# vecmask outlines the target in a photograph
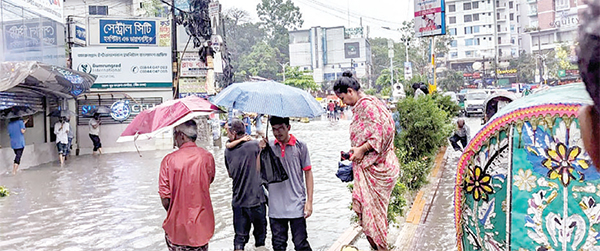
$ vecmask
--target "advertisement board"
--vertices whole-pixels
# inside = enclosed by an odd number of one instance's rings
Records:
[[[8,2],[12,3],[18,6],[22,7],[28,11],[34,12],[42,16],[53,20],[60,23],[65,23],[65,20],[63,16],[63,0],[9,0]]]
[[[171,45],[171,21],[169,20],[161,20],[163,21],[159,21],[158,42],[158,46],[166,47],[170,47]]]
[[[100,19],[99,22],[99,44],[156,44],[157,42],[156,36],[157,32],[157,25],[155,20],[122,20]]]
[[[358,42],[352,42],[350,43],[345,43],[344,46],[345,58],[360,58],[360,43]]]
[[[172,73],[171,52],[170,47],[76,47],[72,51],[73,67],[77,70],[99,76],[98,77],[92,88],[143,88],[172,87]]]
[[[199,55],[197,51],[193,52],[187,52],[181,56],[180,77],[206,77],[208,69],[206,64],[201,61]]]
[[[180,78],[179,81],[179,93],[184,95],[191,94],[205,94],[207,93],[206,82],[206,78],[202,77],[198,77],[200,78]]]
[[[11,51],[37,48],[47,46],[57,45],[57,35],[56,22],[24,22],[8,22],[4,23],[4,39],[6,51]]]
[[[445,5],[444,0],[415,0],[414,17],[415,36],[419,37],[440,35],[444,35],[446,30],[445,15]]]

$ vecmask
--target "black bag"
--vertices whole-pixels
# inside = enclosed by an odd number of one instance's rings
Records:
[[[263,181],[269,184],[272,183],[276,183],[284,181],[288,179],[288,175],[283,166],[280,159],[273,151],[271,147],[267,144],[265,148],[260,152],[261,176]]]
[[[338,165],[339,165],[336,175],[342,182],[349,182],[353,181],[353,164],[351,163],[347,165],[341,162],[340,161]]]

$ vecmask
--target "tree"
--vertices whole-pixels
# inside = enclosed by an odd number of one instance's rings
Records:
[[[269,79],[276,79],[279,71],[280,67],[277,61],[277,49],[270,46],[264,42],[259,42],[252,47],[252,51],[247,55],[242,56],[238,69],[240,74],[245,77],[254,76],[258,76],[263,77]]]
[[[391,87],[391,77],[389,68],[384,68],[380,73],[376,81],[376,87],[377,87],[379,91],[386,87]],[[398,83],[399,82],[404,81],[403,76],[399,73],[403,73],[403,72],[402,68],[395,68],[394,73],[394,82]]]
[[[534,76],[537,67],[535,58],[532,57],[532,55],[524,52],[519,55],[519,58],[513,58],[509,63],[509,69],[517,69],[517,78],[519,82],[529,83],[534,82],[535,78]]]
[[[569,58],[570,50],[569,45],[565,44],[561,44],[557,45],[555,50],[557,59],[558,59],[558,64],[560,69],[570,70],[574,69],[578,69],[578,66],[572,64]]]
[[[261,22],[261,26],[266,30],[268,37],[269,44],[278,49],[277,61],[281,63],[289,62],[289,37],[288,30],[299,29],[303,23],[302,15],[299,8],[290,0],[266,0],[262,0],[257,6],[257,13]]]
[[[242,58],[250,54],[257,43],[266,41],[266,32],[259,24],[250,22],[249,13],[243,10],[232,8],[225,11],[225,16],[224,20],[226,28],[225,30],[228,41],[228,49],[231,55],[231,59],[234,75],[234,82],[241,82],[245,80],[247,72],[241,72],[240,66]]]
[[[450,91],[458,92],[464,85],[464,78],[463,73],[458,71],[453,70],[449,70],[445,72],[445,77],[439,80],[439,86],[444,89]]]
[[[285,79],[284,84],[296,87],[301,89],[308,90],[315,90],[319,89],[319,87],[314,80],[313,76],[311,71],[300,71],[298,67],[291,67],[287,66],[285,72]]]

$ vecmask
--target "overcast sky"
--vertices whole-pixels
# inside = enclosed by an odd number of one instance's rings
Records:
[[[393,39],[399,42],[400,33],[383,29],[381,27],[399,28],[402,22],[410,20],[414,2],[410,0],[302,0],[292,0],[296,6],[300,8],[304,22],[302,29],[307,29],[314,26],[329,27],[339,26],[352,27],[360,27],[360,16],[363,16],[363,27],[370,26],[370,37],[384,37]],[[248,11],[251,15],[254,21],[259,21],[256,12],[256,6],[262,1],[258,0],[220,0],[224,11],[232,7],[234,7]],[[350,12],[350,19],[348,19],[348,9]]]

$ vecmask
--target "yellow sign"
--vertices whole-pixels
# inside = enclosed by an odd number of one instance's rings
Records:
[[[171,45],[171,21],[169,20],[162,20],[160,21],[159,21],[158,42],[158,46],[163,47],[170,47]]]
[[[513,74],[517,73],[517,69],[509,69],[505,70],[497,70],[497,74]]]

